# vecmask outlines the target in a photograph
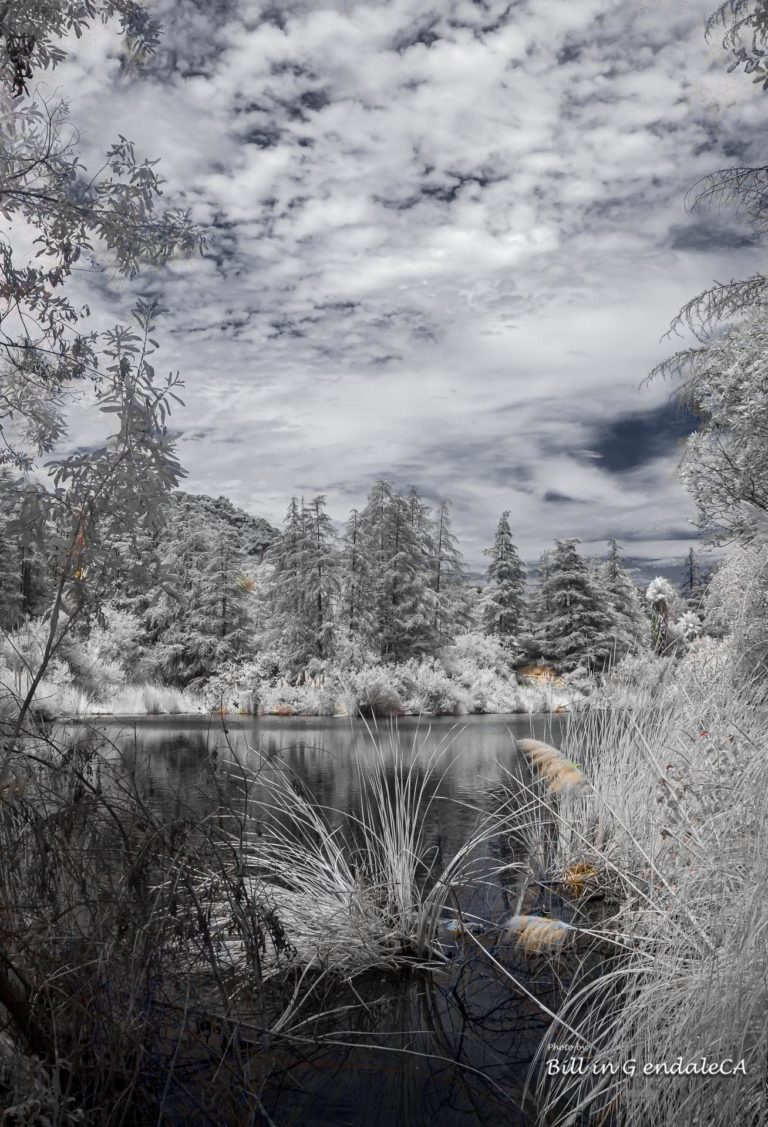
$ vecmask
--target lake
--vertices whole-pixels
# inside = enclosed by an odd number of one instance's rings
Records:
[[[258,1043],[264,1070],[261,1122],[279,1127],[354,1127],[358,1124],[462,1127],[533,1124],[532,1113],[521,1106],[527,1068],[546,1023],[538,1009],[495,968],[488,951],[544,1002],[556,1006],[558,983],[545,960],[521,954],[493,928],[515,906],[519,889],[513,878],[477,882],[458,893],[460,912],[478,921],[478,940],[454,934],[448,923],[441,938],[449,960],[443,970],[392,976],[369,974],[352,988],[340,987],[333,1001],[339,1014],[305,1030]],[[513,739],[534,736],[557,745],[564,717],[511,715],[399,720],[393,724],[322,718],[238,718],[231,721],[149,717],[128,721],[96,721],[87,727],[100,741],[105,735],[145,802],[164,819],[212,817],[225,799],[257,826],[261,817],[259,782],[276,772],[287,773],[324,811],[332,826],[347,826],[360,809],[362,779],[371,772],[395,773],[403,760],[412,764],[425,790],[424,842],[440,862],[459,850],[483,814],[498,810],[510,772],[523,769]],[[185,1104],[180,1094],[177,1123],[225,1125],[208,1114]],[[516,844],[500,837],[486,859],[490,867],[515,858]],[[258,781],[243,798],[242,768]]]

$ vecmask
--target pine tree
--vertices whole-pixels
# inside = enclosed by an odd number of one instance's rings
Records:
[[[351,512],[345,528],[341,546],[340,571],[341,602],[339,620],[340,628],[347,640],[360,642],[364,647],[372,646],[375,634],[374,589],[367,543],[362,530],[361,515],[356,509]]]
[[[419,525],[418,500],[413,491],[408,499],[395,494],[389,481],[380,480],[374,483],[359,519],[360,549],[365,558],[372,620],[371,640],[374,650],[383,658],[396,661],[435,650],[436,641],[433,620],[434,601],[430,598],[430,558]]]
[[[194,506],[182,502],[170,516],[159,549],[163,577],[157,597],[143,616],[149,644],[154,646],[157,663],[162,674],[171,680],[183,684],[201,684],[223,663],[247,655],[251,645],[251,628],[249,612],[250,588],[247,572],[248,562],[236,529],[212,516],[204,521]]]
[[[312,659],[323,660],[333,655],[336,603],[338,594],[339,560],[335,548],[335,531],[331,520],[325,510],[325,496],[317,496],[307,505],[292,497],[284,523],[283,535],[268,549],[266,558],[272,570],[268,585],[269,597],[269,623],[268,636],[271,644],[283,651],[287,669],[294,673],[302,671]]]
[[[434,628],[438,645],[446,645],[453,641],[458,630],[469,621],[469,602],[467,593],[463,555],[458,547],[457,538],[453,533],[450,513],[451,503],[445,500],[440,503],[434,519],[432,532],[427,543],[432,547],[432,572],[431,587],[434,592]]]
[[[546,648],[545,628],[552,610],[549,604],[546,583],[551,570],[552,550],[541,552],[535,571],[536,582],[527,599],[527,629],[521,638],[521,648],[530,660],[542,659]]]
[[[429,577],[430,559],[418,529],[412,524],[410,505],[406,499],[395,494],[387,511],[388,550],[382,579],[381,657],[398,662],[412,656],[432,652],[436,645],[433,623],[433,601],[430,597]]]
[[[679,589],[688,610],[701,615],[704,600],[707,589],[707,577],[703,574],[693,548],[691,547],[686,557],[683,576]]]
[[[648,631],[648,622],[643,610],[638,591],[624,567],[620,548],[615,539],[610,539],[607,559],[597,569],[597,585],[605,594],[605,607],[612,621],[613,660],[617,660],[647,643]]]
[[[612,653],[611,619],[602,603],[600,594],[590,577],[587,563],[577,550],[578,539],[558,540],[550,561],[548,573],[541,586],[539,605],[544,616],[541,626],[545,656],[567,672],[582,664],[591,669],[603,669]]]
[[[487,580],[482,597],[482,608],[484,628],[487,634],[496,636],[509,646],[513,646],[522,630],[525,610],[525,593],[526,571],[513,541],[509,521],[509,511],[504,511],[499,519],[493,546],[484,552],[491,558],[487,573]]]
[[[356,613],[357,629],[361,638],[379,657],[383,654],[385,646],[384,637],[389,614],[388,596],[385,581],[390,552],[389,516],[394,497],[391,483],[380,478],[371,487],[364,507],[356,523],[359,567],[358,609]]]
[[[289,504],[281,534],[268,550],[265,558],[271,570],[268,582],[268,616],[269,628],[267,632],[269,643],[282,651],[286,667],[295,672],[305,664],[312,655],[311,629],[308,625],[305,613],[305,580],[307,547],[306,538],[307,529],[303,506],[294,495]]]
[[[311,655],[321,660],[333,655],[335,626],[334,619],[339,587],[339,558],[335,548],[336,534],[332,521],[325,510],[325,495],[319,495],[313,499],[303,512],[304,530],[304,551],[301,563],[302,567],[304,598],[304,612],[313,651]]]

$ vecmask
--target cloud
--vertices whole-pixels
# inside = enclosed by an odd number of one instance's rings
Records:
[[[601,459],[603,468],[611,472],[622,473],[640,466],[681,447],[682,441],[697,428],[697,419],[678,404],[666,402],[653,409],[618,416],[600,425],[592,441],[592,446]]]
[[[415,0],[254,3],[161,0],[165,41],[145,80],[120,73],[118,41],[109,27],[81,40],[58,73],[91,164],[119,131],[161,160],[167,202],[187,206],[209,231],[207,252],[139,283],[159,290],[169,311],[161,329],[163,363],[186,379],[186,408],[175,418],[190,488],[229,495],[236,503],[279,522],[292,492],[326,492],[334,515],[342,520],[379,474],[418,484],[430,498],[455,500],[455,524],[472,566],[480,566],[501,510],[510,509],[522,551],[534,559],[555,535],[581,535],[591,544],[619,526],[636,530],[635,555],[674,540],[666,530],[685,527],[693,508],[673,478],[677,438],[662,386],[638,393],[640,381],[674,346],[659,340],[680,304],[715,278],[749,274],[759,252],[736,221],[683,213],[684,191],[703,174],[756,152],[765,127],[765,102],[743,76],[726,74],[727,56],[701,30],[711,2],[635,4],[616,0],[448,0],[427,8]],[[105,318],[124,311],[133,289],[110,278],[97,287],[83,277],[83,294]]]

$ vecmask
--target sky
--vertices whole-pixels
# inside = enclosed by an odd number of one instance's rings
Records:
[[[739,219],[728,212],[686,212],[685,193],[698,178],[719,167],[760,162],[768,99],[702,31],[713,0],[443,0],[434,6],[415,0],[279,0],[158,0],[153,6],[165,23],[162,47],[142,79],[121,68],[119,40],[108,26],[72,45],[72,56],[46,80],[68,97],[85,164],[93,166],[118,133],[134,141],[141,156],[159,158],[166,204],[190,208],[207,233],[207,251],[132,285],[105,274],[79,276],[78,285],[99,319],[124,320],[134,287],[160,294],[164,307],[157,366],[182,372],[185,405],[171,420],[190,490],[226,497],[279,525],[291,496],[326,494],[330,513],[341,523],[379,477],[417,486],[428,501],[452,500],[454,526],[470,568],[480,569],[501,511],[507,510],[523,557],[532,561],[558,537],[579,536],[587,553],[599,553],[610,536],[654,573],[698,543],[692,504],[674,477],[683,435],[693,424],[670,403],[670,384],[640,385],[653,366],[687,341],[662,338],[680,305],[712,282],[748,275],[763,266],[759,249]],[[87,412],[75,429],[75,441],[88,441]]]

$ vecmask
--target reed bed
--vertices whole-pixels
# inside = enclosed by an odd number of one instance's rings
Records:
[[[511,930],[528,950],[544,955],[553,942],[557,958],[567,939],[576,961],[570,991],[540,1048],[534,1073],[542,1125],[619,1124],[623,1127],[668,1127],[682,1123],[705,1127],[760,1127],[768,1121],[768,944],[768,779],[762,685],[736,684],[725,667],[702,669],[693,662],[681,664],[663,692],[657,682],[622,687],[623,708],[583,712],[570,722],[558,757],[541,750],[527,754],[542,776],[530,784],[550,825],[556,826],[546,858],[547,876],[572,901],[573,929],[519,915]],[[569,787],[558,786],[560,761],[578,761],[584,781]],[[566,1059],[556,1046],[562,1041],[572,1043],[581,1068],[559,1068]]]

